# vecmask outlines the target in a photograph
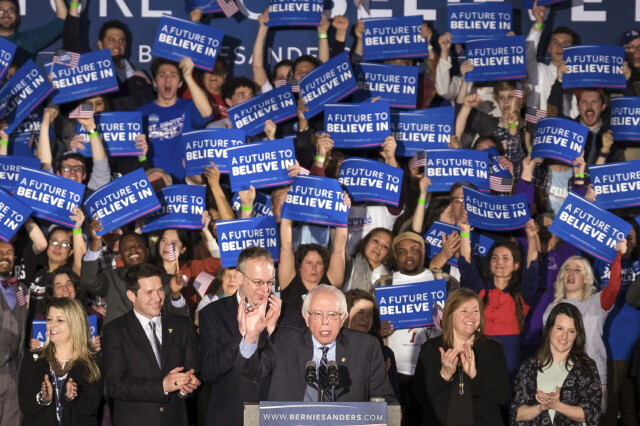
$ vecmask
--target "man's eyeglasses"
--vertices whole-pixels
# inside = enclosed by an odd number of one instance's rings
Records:
[[[59,246],[60,246],[63,248],[67,248],[71,247],[71,243],[68,241],[61,241],[53,240],[49,243],[56,247]]]
[[[85,170],[84,166],[80,165],[75,165],[77,166],[63,166],[62,169],[64,172],[68,172],[72,171],[77,172],[84,172]]]
[[[273,286],[275,283],[275,278],[271,280],[267,281],[257,281],[250,278],[243,272],[239,271],[241,274],[256,286],[261,287],[266,285],[267,286]]]
[[[313,319],[317,321],[321,321],[326,317],[327,317],[332,321],[337,321],[341,319],[342,318],[342,314],[341,313],[333,312],[328,312],[326,313],[321,311],[309,312],[308,310],[308,315]]]
[[[7,15],[16,15],[17,13],[17,9],[13,8],[9,8],[11,9],[0,9],[0,16]]]

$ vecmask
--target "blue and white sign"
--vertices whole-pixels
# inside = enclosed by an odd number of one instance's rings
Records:
[[[93,116],[106,152],[109,157],[128,156],[138,156],[142,154],[142,150],[138,150],[135,145],[135,139],[143,132],[142,127],[142,113],[136,111],[132,112],[106,112],[93,115]],[[85,149],[76,151],[88,157],[92,156],[91,147],[87,130],[78,122],[76,122],[76,133],[82,136],[86,142],[84,143]]]
[[[35,157],[35,152],[37,147],[43,115],[44,107],[42,103],[29,114],[22,121],[9,135],[8,155],[13,156]],[[49,128],[49,135],[51,139],[55,138],[55,133],[52,125]]]
[[[358,104],[326,104],[324,112],[325,131],[329,133],[334,143],[334,148],[368,148],[382,145],[386,137],[390,135],[390,110],[389,103],[384,101],[366,102]]]
[[[548,230],[563,240],[599,259],[612,263],[617,254],[615,247],[619,240],[626,237],[631,229],[632,225],[615,215],[596,206],[573,192],[569,192],[568,196],[557,214]]]
[[[230,173],[231,190],[235,192],[248,189],[253,185],[255,189],[290,184],[294,179],[289,177],[287,168],[295,165],[295,152],[292,138],[285,138],[269,141],[249,144],[227,148],[228,162]]]
[[[425,258],[430,259],[442,251],[442,235],[448,236],[454,232],[460,233],[460,228],[443,222],[435,221],[424,237],[425,241]],[[493,244],[494,240],[477,232],[471,232],[470,237],[471,247],[473,255],[485,256],[488,252]],[[446,262],[451,266],[458,267],[458,258],[452,257]]]
[[[160,20],[151,54],[178,62],[184,57],[188,57],[192,59],[195,67],[211,72],[219,51],[224,32],[211,26],[180,19],[173,16],[164,15]]]
[[[452,36],[452,43],[466,43],[471,40],[502,37],[512,30],[512,5],[507,3],[467,3],[457,4],[449,3],[447,6],[447,19],[448,23],[447,27]]]
[[[337,102],[349,95],[357,90],[357,86],[353,71],[350,64],[349,58],[347,53],[343,52],[316,68],[300,80],[300,96],[309,110],[304,113],[305,118],[310,118],[320,113],[323,109],[325,104]]]
[[[562,88],[613,88],[624,89],[627,85],[626,79],[622,72],[622,66],[625,59],[625,51],[623,46],[581,45],[564,47],[563,54],[567,69],[567,73],[563,75]]]
[[[359,90],[354,96],[354,101],[359,102],[371,98],[379,97],[384,101],[388,101],[392,108],[407,109],[416,109],[419,67],[415,66],[389,65],[383,64],[360,63],[354,65],[354,69]]]
[[[514,177],[513,176],[510,171],[505,168],[499,163],[500,154],[496,147],[491,147],[483,151],[487,152],[489,159],[490,175],[498,177],[510,178]]]
[[[341,163],[338,181],[347,188],[346,189],[352,200],[357,202],[366,201],[388,204],[397,208],[402,186],[403,170],[377,161],[352,157],[346,159]]]
[[[229,173],[228,157],[227,148],[244,145],[245,139],[244,131],[233,129],[220,129],[206,129],[183,133],[181,139],[185,149],[186,176],[201,175],[205,170],[204,166],[209,166],[212,160],[216,165],[221,173]]]
[[[576,158],[582,156],[585,144],[589,131],[587,127],[568,119],[552,117],[539,120],[534,137],[531,158],[543,157],[563,161],[571,166]]]
[[[619,97],[611,99],[610,111],[611,111],[610,127],[613,133],[614,140],[635,141],[640,141],[640,97]]]
[[[70,228],[74,228],[75,224],[70,218],[71,211],[82,203],[85,186],[72,180],[37,169],[33,169],[26,167],[21,167],[18,177],[18,182],[15,187],[14,196],[35,211],[35,216]]]
[[[105,49],[87,53],[81,55],[78,62],[78,66],[74,67],[69,67],[65,65],[54,63],[51,70],[50,75],[53,81],[53,85],[57,89],[52,100],[56,104],[60,104],[119,90],[119,87],[111,54],[109,49]]]
[[[429,56],[428,45],[427,41],[421,36],[421,28],[423,21],[423,16],[403,16],[405,17],[387,18],[376,18],[364,20],[365,28],[363,35],[363,41],[364,59],[368,61],[374,60],[400,58],[426,57]]]
[[[329,178],[312,176],[298,176],[289,190],[286,200],[282,207],[281,217],[301,222],[343,227],[347,227],[348,219],[348,207],[343,201],[343,191],[338,180]]]
[[[477,40],[469,41],[466,46],[467,58],[472,62],[474,66],[473,70],[465,74],[465,81],[481,81],[514,80],[526,79],[527,75],[525,47],[525,36],[511,36],[498,38]]]
[[[97,217],[102,225],[102,231],[96,232],[98,236],[105,235],[113,230],[161,208],[159,201],[143,169],[137,169],[99,188],[85,200],[84,206],[90,218]]]
[[[463,181],[472,183],[480,189],[489,189],[489,162],[487,152],[467,149],[438,149],[426,151],[426,159],[425,176],[429,177],[431,181],[431,185],[426,189],[430,192],[435,192],[448,191],[452,185],[458,182]]]
[[[12,62],[15,51],[17,47],[16,45],[10,42],[3,37],[0,40],[0,80],[2,80],[5,74]]]
[[[8,243],[32,212],[32,209],[27,206],[7,192],[1,189],[0,190],[0,240]]]
[[[26,167],[37,170],[41,169],[41,163],[39,159],[31,157],[15,156],[0,156],[0,187],[10,192],[13,192],[18,181],[18,178],[21,167]]]
[[[402,329],[418,328],[433,325],[433,318],[434,304],[437,303],[443,306],[447,296],[446,280],[435,280],[431,281],[412,284],[381,286],[375,287],[375,294],[379,309],[381,321],[391,321],[395,330]]]
[[[324,6],[324,0],[269,0],[269,21],[265,24],[269,27],[298,26],[318,26],[321,21],[321,16]]]
[[[205,186],[195,185],[178,184],[163,188],[156,193],[162,209],[157,210],[149,215],[146,219],[145,225],[141,228],[142,232],[152,232],[158,230],[170,228],[176,228],[194,230],[199,230],[203,228],[202,217],[205,207],[206,190]]]
[[[387,424],[387,405],[384,401],[380,403],[364,402],[298,402],[260,401],[260,426],[334,426],[338,424],[344,424],[366,426],[378,426]]]
[[[220,249],[222,267],[236,267],[238,257],[241,251],[249,247],[262,247],[268,249],[275,261],[279,261],[278,227],[274,216],[259,217],[221,221],[216,221],[216,227]]]
[[[297,115],[297,103],[289,84],[273,89],[269,91],[228,109],[228,115],[235,128],[243,130],[247,136],[253,136],[259,134],[264,131],[264,125],[267,120],[272,120],[276,124],[289,119]]]
[[[589,167],[591,182],[595,186],[593,188],[597,195],[595,205],[601,208],[609,210],[613,209],[640,205],[640,160],[634,160],[632,161],[611,163],[602,165],[593,165]]]
[[[271,196],[260,191],[256,191],[255,198],[253,204],[252,217],[257,217],[268,216],[273,215],[272,210],[272,203]],[[241,210],[241,203],[239,193],[235,193],[232,198],[232,202],[231,206],[234,211],[239,214]]]
[[[395,139],[397,143],[396,156],[410,157],[417,153],[425,150],[440,149],[447,149],[450,139],[453,132],[455,109],[452,105],[445,107],[438,107],[406,112],[391,112],[391,134]]]
[[[185,11],[188,13],[196,9],[200,9],[203,14],[208,14],[212,13],[223,12],[222,11],[216,0],[185,0]]]
[[[485,194],[464,186],[463,191],[464,203],[468,218],[468,223],[473,226],[484,230],[505,231],[524,228],[530,218],[530,214],[525,194],[518,194],[511,196],[494,196]]]

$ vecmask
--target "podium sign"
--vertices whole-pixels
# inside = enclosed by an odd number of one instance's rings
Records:
[[[260,401],[260,426],[302,426],[307,425],[312,426],[356,425],[365,425],[374,426],[387,424],[387,402],[374,403],[368,402],[325,402],[319,403],[301,402]]]

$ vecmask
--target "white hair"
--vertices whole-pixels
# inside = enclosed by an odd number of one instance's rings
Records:
[[[303,303],[302,309],[302,313],[304,317],[308,317],[309,309],[313,297],[316,293],[323,292],[330,293],[334,295],[341,314],[343,318],[347,315],[347,302],[343,292],[337,288],[331,285],[324,284],[320,284],[310,290],[306,296]]]

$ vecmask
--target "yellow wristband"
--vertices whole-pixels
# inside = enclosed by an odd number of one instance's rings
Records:
[[[513,124],[508,124],[508,128],[516,128],[518,125],[518,123],[511,123]]]
[[[579,178],[584,179],[585,175],[584,177],[584,173],[576,173],[576,178]]]

